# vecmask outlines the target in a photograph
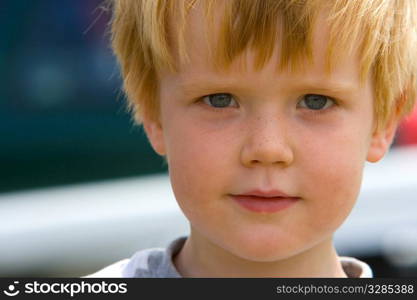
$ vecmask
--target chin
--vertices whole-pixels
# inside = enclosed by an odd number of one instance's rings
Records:
[[[233,252],[234,255],[246,260],[254,262],[274,262],[286,259],[294,255],[289,249],[282,249],[276,248],[270,249],[255,249],[254,250],[252,246],[251,249],[246,248],[244,249],[240,248]]]
[[[300,248],[291,241],[284,239],[275,239],[272,237],[259,238],[261,237],[246,239],[231,239],[225,242],[227,243],[224,248],[234,255],[243,259],[255,262],[272,262],[285,259],[295,255],[302,251]]]

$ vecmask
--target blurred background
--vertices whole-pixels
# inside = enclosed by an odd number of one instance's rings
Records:
[[[120,90],[121,81],[117,66],[109,46],[106,31],[109,15],[102,10],[103,1],[38,0],[1,1],[0,8],[0,153],[0,276],[81,276],[93,272],[111,262],[129,257],[139,249],[166,245],[171,239],[188,232],[187,223],[175,202],[169,183],[166,166],[149,145],[141,128],[133,124]],[[336,245],[341,255],[352,255],[369,263],[378,277],[402,277],[417,276],[417,110],[401,126],[390,154],[378,165],[367,166],[359,202],[352,215],[336,236]]]

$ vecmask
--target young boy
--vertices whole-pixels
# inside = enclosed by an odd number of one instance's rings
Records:
[[[175,196],[190,225],[190,235],[173,241],[167,249],[149,249],[137,252],[133,257],[116,263],[90,276],[95,277],[369,277],[373,274],[366,264],[353,258],[339,257],[332,242],[333,233],[348,216],[358,196],[364,162],[378,162],[389,149],[399,120],[412,109],[416,94],[416,39],[417,9],[415,1],[374,0],[347,1],[343,0],[229,0],[225,1],[191,0],[172,1],[158,0],[114,0],[112,27],[113,48],[119,60],[130,105],[138,123],[143,125],[152,146],[168,163],[170,179]]]

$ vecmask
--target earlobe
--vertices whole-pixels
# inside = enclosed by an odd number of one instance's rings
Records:
[[[389,149],[393,141],[397,127],[398,123],[396,120],[392,120],[386,127],[373,134],[367,156],[367,161],[372,162],[372,163],[377,162],[382,159]]]
[[[162,156],[166,154],[165,147],[165,145],[163,135],[163,129],[160,123],[160,122],[153,121],[149,120],[143,120],[143,126],[149,141],[151,145],[155,152]]]

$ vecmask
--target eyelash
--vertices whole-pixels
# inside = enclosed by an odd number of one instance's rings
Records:
[[[298,107],[300,102],[304,100],[305,100],[304,97],[309,96],[322,96],[332,102],[332,103],[329,107],[321,109],[311,109],[304,107],[300,107],[307,110],[311,113],[318,114],[322,114],[327,112],[339,104],[338,103],[334,98],[325,95],[317,94],[304,94],[304,95],[300,97],[297,103],[297,107]],[[208,108],[216,112],[226,112],[225,108],[231,108],[230,106],[222,107],[215,107],[208,104],[203,100],[207,98],[214,95],[227,95],[231,96],[233,100],[237,103],[234,99],[233,95],[232,95],[228,93],[213,93],[215,94],[210,94],[199,98],[199,101],[206,105]],[[326,103],[325,107],[328,104]]]

